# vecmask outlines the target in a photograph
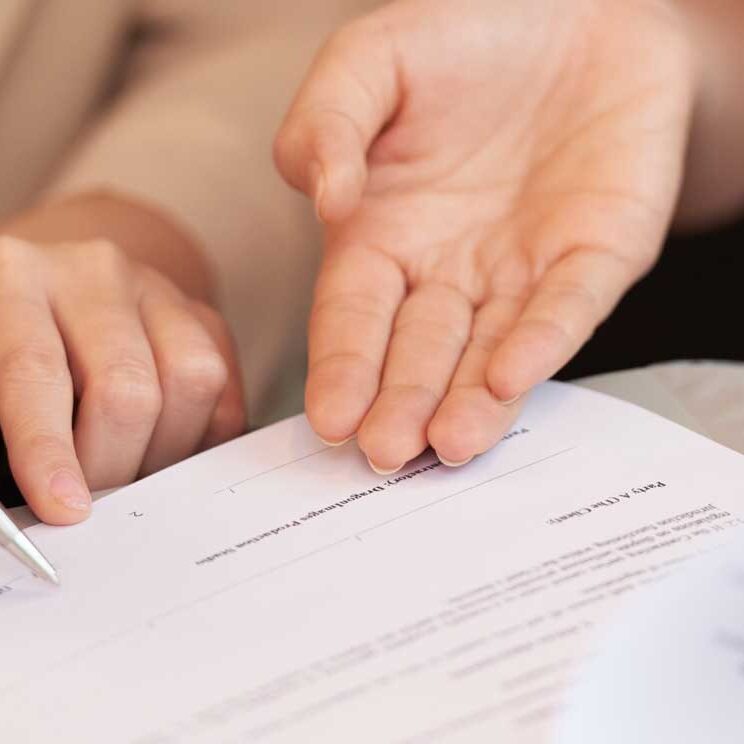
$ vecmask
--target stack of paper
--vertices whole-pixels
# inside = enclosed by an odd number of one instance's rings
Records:
[[[24,574],[10,558],[0,554],[0,714],[3,741],[150,744],[181,742],[237,743],[548,742],[578,663],[588,655],[592,630],[631,592],[661,580],[691,558],[727,542],[743,523],[744,457],[633,406],[570,386],[547,384],[533,393],[517,426],[495,450],[461,469],[449,470],[428,453],[390,478],[373,474],[353,443],[332,450],[320,444],[302,417],[289,420],[193,458],[101,500],[89,522],[71,529],[36,526],[29,533],[59,569],[63,586],[57,591]]]

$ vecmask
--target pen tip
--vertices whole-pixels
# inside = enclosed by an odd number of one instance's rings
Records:
[[[41,553],[38,549],[24,534],[19,532],[15,539],[4,547],[32,571],[35,576],[52,584],[58,586],[60,583],[56,570],[52,565]]]
[[[50,564],[35,567],[34,573],[37,577],[55,586],[60,586],[60,581],[58,575],[55,570]]]

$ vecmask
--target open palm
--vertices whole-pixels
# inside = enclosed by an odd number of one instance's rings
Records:
[[[359,445],[378,471],[394,471],[431,444],[447,464],[459,464],[495,445],[518,411],[510,402],[556,372],[575,354],[626,291],[656,260],[673,212],[680,184],[694,91],[685,35],[670,5],[654,0],[404,0],[387,5],[338,33],[321,52],[277,139],[276,159],[287,180],[314,197],[320,217],[327,225],[326,249],[311,321],[307,414],[322,439],[339,443],[358,432]]]

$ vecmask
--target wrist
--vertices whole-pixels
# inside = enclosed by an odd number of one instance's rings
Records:
[[[133,261],[148,265],[167,277],[189,296],[202,301],[212,303],[215,295],[212,271],[197,242],[184,230],[167,216],[148,204],[112,191],[95,190],[41,203],[1,224],[0,232],[35,243],[57,243],[105,239],[115,244]]]
[[[733,218],[744,204],[744,126],[744,93],[739,82],[744,69],[741,59],[741,39],[744,34],[744,7],[739,0],[673,0],[682,12],[690,41],[695,67],[695,94],[684,183],[680,197],[675,223],[681,230],[700,230]]]

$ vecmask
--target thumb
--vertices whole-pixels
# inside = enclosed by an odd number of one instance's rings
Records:
[[[335,222],[347,218],[359,204],[367,179],[366,152],[396,110],[400,94],[395,59],[384,28],[371,16],[349,25],[330,38],[314,62],[276,138],[274,156],[279,171],[289,184],[301,190],[314,200],[320,221]]]

